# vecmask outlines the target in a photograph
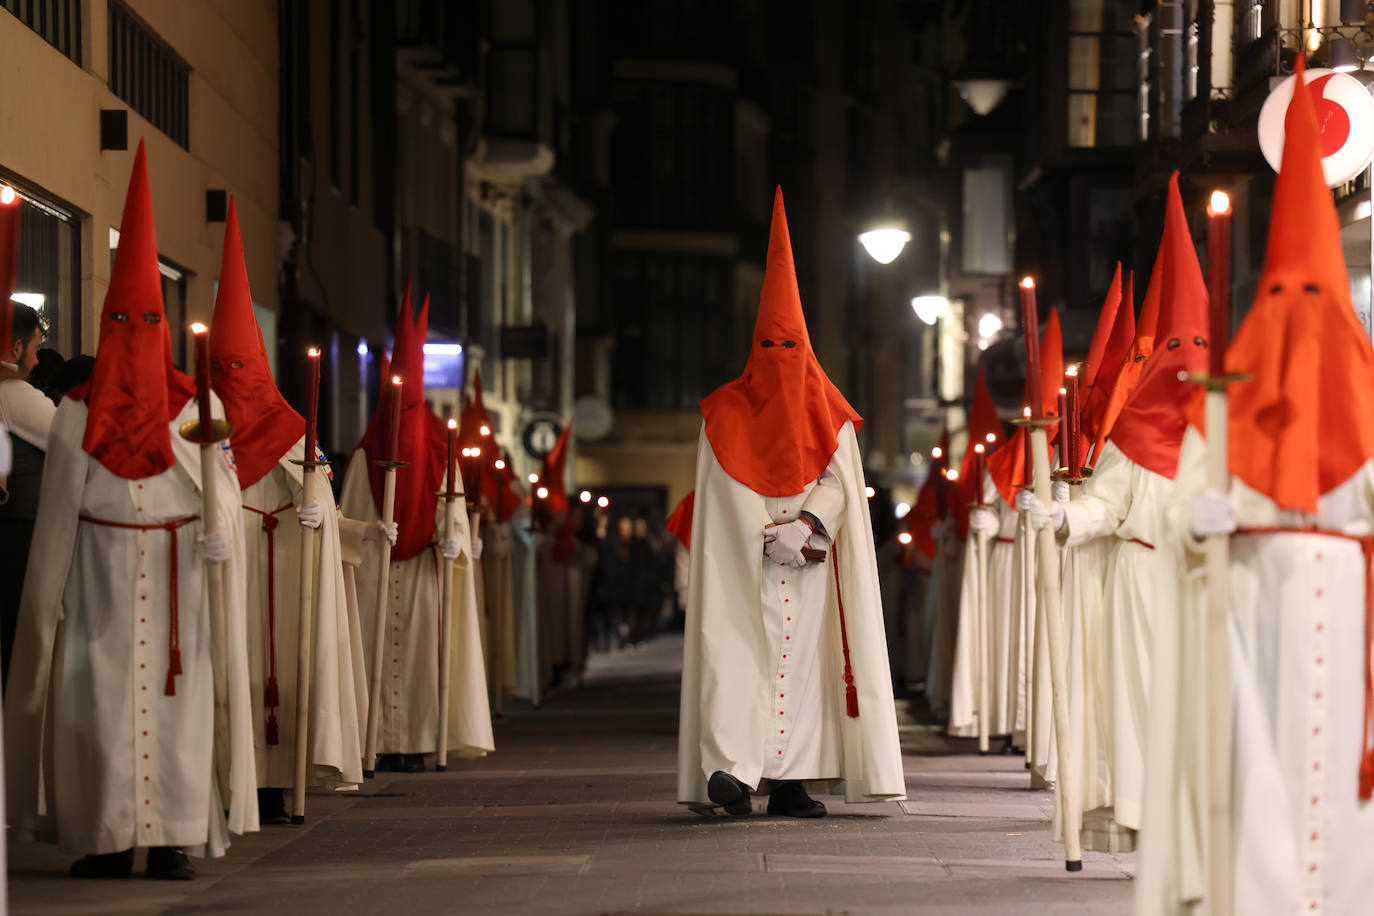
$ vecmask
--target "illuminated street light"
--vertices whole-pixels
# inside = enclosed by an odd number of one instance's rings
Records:
[[[902,519],[910,512],[911,508],[910,504],[906,502],[898,502],[894,508],[894,514],[897,519]]]
[[[949,314],[949,301],[946,297],[937,295],[924,295],[914,297],[909,301],[916,315],[924,324],[932,326]]]
[[[978,323],[978,330],[980,338],[989,339],[995,336],[1003,327],[1003,322],[999,315],[992,312],[987,312],[980,317]]]
[[[896,222],[869,230],[859,235],[858,239],[872,258],[881,264],[889,264],[898,257],[911,237],[911,233],[907,230],[904,223]]]

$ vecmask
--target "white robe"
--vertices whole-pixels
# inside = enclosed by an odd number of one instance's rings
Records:
[[[959,603],[965,559],[968,553],[965,542],[957,537],[953,520],[946,521],[946,531],[937,542],[934,562],[925,600],[925,621],[928,631],[929,661],[926,693],[931,710],[938,717],[948,717],[953,686],[953,670],[960,610]]]
[[[1228,589],[1233,697],[1232,806],[1233,899],[1235,912],[1248,914],[1366,913],[1374,896],[1374,871],[1368,861],[1374,845],[1374,804],[1358,800],[1358,781],[1364,714],[1366,559],[1359,539],[1374,534],[1374,465],[1373,461],[1321,499],[1315,516],[1280,509],[1268,498],[1233,480],[1231,491],[1241,532],[1231,538]],[[1208,788],[1203,686],[1196,661],[1203,652],[1202,629],[1179,625],[1167,647],[1176,660],[1173,714],[1155,716],[1150,736],[1177,764],[1147,783],[1151,804],[1144,832],[1135,901],[1137,914],[1205,912]],[[1185,575],[1179,622],[1205,620],[1207,591],[1200,545],[1179,537]],[[1180,489],[1174,512],[1180,532],[1186,532],[1187,504],[1203,483],[1203,439],[1190,429],[1180,463]],[[1245,528],[1312,527],[1349,536],[1299,532],[1245,534]]]
[[[218,527],[231,535],[234,554],[222,567],[226,643],[217,646],[211,623],[204,564],[194,544],[203,527],[198,519],[176,531],[180,647],[183,673],[175,678],[175,696],[163,695],[168,671],[170,538],[168,531],[121,529],[80,521],[80,515],[139,525],[201,515],[200,450],[177,435],[180,424],[197,416],[192,399],[169,425],[177,464],[160,474],[139,480],[117,478],[81,449],[88,410],[83,402],[63,399],[52,428],[5,709],[9,817],[20,830],[47,836],[54,826],[62,849],[77,854],[106,854],[138,846],[184,846],[194,854],[223,855],[230,831],[240,833],[258,829],[251,714],[262,706],[250,698],[245,633],[243,545],[238,480],[226,456],[217,459]],[[224,416],[216,397],[213,414]]]
[[[1096,538],[1114,537],[1105,588],[1110,683],[1097,685],[1099,699],[1108,703],[1106,719],[1110,724],[1110,756],[1114,820],[1123,826],[1138,830],[1142,819],[1146,740],[1151,692],[1151,647],[1155,620],[1162,614],[1177,614],[1177,592],[1171,585],[1179,573],[1173,550],[1156,548],[1170,537],[1169,513],[1175,482],[1131,461],[1109,441],[1081,495],[1066,506],[1065,547],[1075,547]]]
[[[388,572],[393,578],[388,594],[387,641],[384,645],[377,753],[435,754],[438,743],[439,683],[440,555],[435,545],[411,559],[391,562]],[[477,606],[470,560],[467,514],[460,503],[455,508],[456,531],[463,550],[453,565],[453,601],[448,745],[451,752],[465,758],[479,757],[494,749]],[[367,551],[355,575],[365,659],[370,666],[373,655],[378,609],[376,605],[379,550]],[[357,449],[347,467],[340,509],[347,517],[370,523],[381,518],[372,497],[364,452]],[[443,499],[439,501],[435,519],[396,519],[398,525],[423,524],[442,536]]]
[[[302,452],[299,440],[269,472],[243,491],[243,519],[246,549],[249,659],[253,697],[264,698],[274,641],[279,699],[275,712],[279,727],[279,744],[267,745],[265,731],[268,711],[264,705],[253,717],[259,783],[264,786],[287,787],[294,785],[297,664],[299,639],[301,531],[296,508],[302,500],[302,469],[288,460]],[[355,658],[362,658],[361,647],[353,644],[355,606],[350,610],[341,554],[340,530],[327,477],[317,471],[315,498],[329,508],[315,538],[317,571],[314,576],[315,634],[312,663],[309,783],[334,787],[361,784],[362,733],[367,720],[359,718],[358,685],[366,697],[365,672],[354,668]],[[275,526],[270,538],[262,512],[274,513]],[[273,587],[270,605],[268,595],[269,571]],[[270,639],[272,616],[275,620],[275,640]],[[269,541],[273,546],[273,557],[269,560]]]
[[[706,781],[714,771],[726,771],[750,787],[763,791],[773,779],[824,780],[850,802],[875,802],[904,797],[905,790],[867,502],[853,426],[847,422],[839,433],[837,452],[820,480],[800,495],[767,500],[724,473],[703,430],[699,445],[679,737],[678,800],[686,804],[708,804]],[[779,566],[763,556],[763,531],[766,524],[794,520],[803,507],[815,514],[837,548],[824,563],[809,563],[801,570]],[[837,561],[860,716],[847,717],[840,626],[834,589]]]
[[[483,568],[483,594],[485,614],[485,636],[487,675],[493,709],[500,714],[506,697],[514,694],[518,687],[518,662],[516,634],[516,592],[513,567],[511,522],[494,522],[485,527],[483,554],[479,562]]]

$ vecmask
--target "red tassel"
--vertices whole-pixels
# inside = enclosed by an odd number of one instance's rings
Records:
[[[845,691],[846,701],[846,710],[848,718],[859,718],[859,712],[857,690],[854,685],[852,673],[846,669],[845,677],[846,685]]]
[[[165,684],[164,695],[169,696],[176,696],[175,681],[175,675],[173,671],[169,669]]]
[[[270,746],[274,746],[279,744],[279,730],[278,721],[275,712],[269,713],[266,725],[266,744]]]
[[[270,709],[280,705],[278,683],[275,676],[270,676],[267,681],[265,691],[265,706]]]
[[[183,674],[181,659],[181,654],[179,648],[172,648],[170,651],[170,670],[173,676]]]

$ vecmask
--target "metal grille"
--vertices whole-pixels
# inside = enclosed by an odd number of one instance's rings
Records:
[[[112,92],[156,127],[184,148],[188,147],[188,89],[189,67],[135,17],[122,3],[110,0],[108,28],[109,40],[109,86]]]
[[[61,53],[79,65],[81,64],[81,16],[82,0],[0,0],[0,6],[13,14],[26,26],[38,34]]]

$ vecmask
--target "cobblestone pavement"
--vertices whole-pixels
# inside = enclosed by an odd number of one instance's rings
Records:
[[[669,637],[644,648],[594,658],[584,685],[551,694],[540,709],[515,706],[497,724],[497,753],[479,761],[453,761],[447,773],[381,774],[358,793],[310,797],[305,827],[272,827],[236,841],[228,857],[200,863],[196,882],[82,881],[64,877],[71,858],[46,845],[14,844],[10,847],[11,912],[59,916],[172,912],[335,914],[483,913],[615,914],[1122,913],[1129,911],[1131,856],[1089,854],[1082,874],[1065,874],[1061,849],[1049,841],[1050,792],[1031,790],[1020,757],[982,756],[901,714],[909,801],[852,807],[826,797],[831,816],[815,822],[767,817],[760,801],[752,818],[701,818],[674,804],[678,641]]]

